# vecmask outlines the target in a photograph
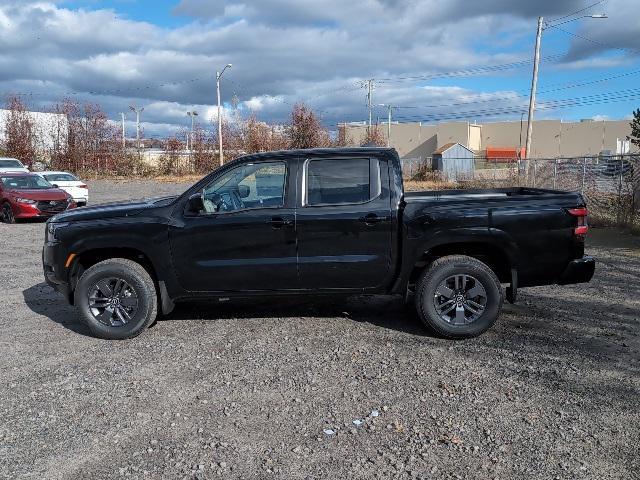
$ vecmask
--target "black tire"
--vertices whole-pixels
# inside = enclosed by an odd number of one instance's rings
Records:
[[[14,224],[16,221],[11,205],[7,202],[5,202],[2,207],[2,221],[5,223],[10,224]]]
[[[78,281],[74,294],[75,305],[81,319],[96,337],[116,340],[134,338],[155,321],[158,310],[157,294],[155,284],[150,275],[144,267],[131,260],[119,258],[113,258],[98,263],[86,270]],[[123,315],[130,315],[126,323],[122,323],[119,317],[102,307],[91,308],[89,295],[93,295],[95,307],[96,290],[102,306],[107,299],[102,297],[103,293],[98,287],[99,281],[101,285],[115,281],[124,283],[127,288],[120,286],[120,291],[116,292],[117,284],[113,283],[112,295],[124,298],[125,293],[131,297],[135,297],[135,309],[125,307],[128,311]],[[112,310],[120,308],[120,314],[125,303],[118,300],[118,307],[107,307]],[[111,318],[99,320],[99,313],[103,313]]]
[[[504,299],[503,289],[495,273],[484,263],[474,258],[461,255],[441,257],[428,267],[422,275],[416,287],[415,304],[419,316],[423,323],[437,334],[444,337],[455,339],[476,337],[489,329],[496,321],[500,313]],[[472,277],[468,281],[470,285],[475,285],[476,281],[480,283],[484,290],[485,299],[484,308],[475,319],[463,324],[450,323],[444,319],[448,315],[441,315],[436,309],[436,303],[441,301],[445,303],[446,297],[438,297],[437,291],[447,280],[457,275]],[[465,310],[462,315],[469,312]],[[471,319],[474,314],[469,314]]]

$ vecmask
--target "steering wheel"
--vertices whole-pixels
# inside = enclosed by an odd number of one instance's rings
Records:
[[[234,210],[238,210],[246,208],[239,194],[238,190],[234,189],[230,192],[230,197],[233,204]]]

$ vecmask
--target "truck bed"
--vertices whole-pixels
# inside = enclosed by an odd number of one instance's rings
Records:
[[[413,201],[423,200],[448,202],[455,201],[459,201],[514,199],[540,200],[545,199],[551,200],[561,198],[576,197],[578,193],[557,190],[522,187],[516,187],[512,188],[482,189],[453,189],[443,190],[413,191],[405,192],[405,201],[409,203]]]

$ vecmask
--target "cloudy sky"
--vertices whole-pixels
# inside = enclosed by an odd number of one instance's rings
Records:
[[[172,134],[188,124],[187,110],[197,110],[206,123],[215,112],[215,71],[230,62],[234,65],[222,78],[222,94],[227,110],[241,116],[253,111],[263,120],[285,122],[293,103],[304,101],[321,114],[324,123],[332,129],[340,121],[364,121],[367,117],[365,80],[374,79],[373,104],[394,104],[394,120],[431,122],[454,119],[484,122],[499,119],[519,119],[526,108],[531,75],[536,19],[540,14],[551,23],[543,34],[538,118],[625,118],[640,105],[640,17],[636,0],[573,0],[303,0],[210,0],[0,1],[0,95],[21,94],[33,110],[44,110],[65,96],[101,104],[114,121],[131,104],[145,107],[143,122],[148,137]],[[386,119],[386,108],[375,107],[373,116]],[[609,19],[577,18],[584,15],[606,13]],[[128,129],[134,117],[128,116]]]

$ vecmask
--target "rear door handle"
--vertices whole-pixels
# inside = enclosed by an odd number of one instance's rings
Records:
[[[365,216],[360,218],[359,221],[364,223],[368,225],[372,225],[378,223],[384,222],[389,220],[389,217],[385,216],[379,216],[373,213],[370,213]]]
[[[290,219],[286,219],[282,217],[272,217],[268,223],[270,223],[274,229],[279,229],[283,227],[289,227],[293,226],[294,221]]]

